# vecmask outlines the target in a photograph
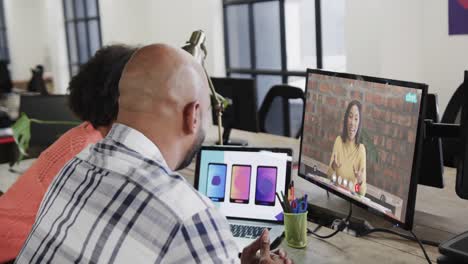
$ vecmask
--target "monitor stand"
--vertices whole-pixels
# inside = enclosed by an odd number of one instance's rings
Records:
[[[343,230],[343,232],[353,236],[360,237],[366,234],[369,229],[376,228],[392,228],[397,226],[391,224],[391,223],[373,216],[373,209],[369,208],[368,210],[371,214],[365,210],[360,210],[359,206],[353,205],[353,211],[347,227]],[[348,216],[345,208],[349,206],[349,201],[343,200],[343,203],[337,204],[332,202],[333,208],[332,210],[320,201],[316,204],[308,203],[308,220],[322,226],[334,229],[333,226],[333,221],[339,219],[344,219]],[[431,224],[441,220],[438,217],[419,210],[415,210],[413,229],[419,236],[420,239],[432,241],[441,242],[450,238],[452,234],[445,230],[441,230],[440,228],[432,228]],[[417,229],[425,230],[426,228],[430,228],[432,230],[428,234],[417,232]],[[327,197],[326,200],[331,199]]]
[[[240,146],[248,146],[248,142],[246,140],[238,139],[230,139],[230,134],[232,129],[230,125],[226,124],[225,124],[223,133],[222,138],[223,136],[223,145]],[[218,140],[215,144],[220,145]]]
[[[344,219],[348,216],[346,214],[339,212],[333,211],[329,209],[312,204],[308,202],[308,214],[307,216],[308,220],[322,226],[331,228],[335,220],[340,219]],[[351,216],[345,230],[349,233],[351,233],[355,236],[359,237],[372,227],[370,223],[361,218],[356,217],[352,215]]]
[[[407,236],[412,236],[404,229],[398,230],[394,229],[398,226],[391,226],[390,223],[381,222],[381,223],[376,222],[373,224],[365,220],[367,217],[359,212],[354,213],[354,209],[359,206],[354,206],[353,213],[346,226],[341,232],[356,237],[363,237],[369,234],[368,231],[375,228],[380,229],[387,229],[392,230]],[[413,232],[415,232],[420,240],[443,244],[452,239],[454,235],[448,231],[442,230],[437,227],[431,227],[431,224],[426,221],[421,221],[416,218],[416,214],[420,214],[418,218],[427,218],[424,212],[416,210],[413,228]],[[334,221],[337,219],[345,219],[348,215],[343,212],[332,211],[326,208],[314,205],[308,203],[308,220],[321,226],[336,230],[340,227]],[[453,254],[447,254],[439,247],[439,251],[443,256],[437,259],[437,263],[468,263],[468,262],[457,262],[458,257]],[[464,249],[461,254],[468,258],[468,231],[465,231],[463,241]],[[316,232],[321,235],[325,235],[331,231],[319,231],[315,230],[311,230],[311,232]],[[436,222],[437,218],[430,220]]]

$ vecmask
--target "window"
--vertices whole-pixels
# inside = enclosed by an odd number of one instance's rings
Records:
[[[4,1],[0,0],[0,60],[5,60],[8,64],[10,61],[9,52],[7,38],[6,27],[5,18],[4,5]]]
[[[223,0],[224,20],[224,32],[226,65],[227,77],[255,78],[257,82],[258,99],[257,106],[259,108],[266,94],[273,85],[285,83],[304,89],[305,85],[305,68],[323,68],[336,71],[344,71],[346,62],[344,43],[344,14],[345,0],[324,1],[314,0]]]
[[[102,45],[101,34],[99,10],[99,5],[98,0],[63,0],[64,13],[65,19],[65,26],[68,51],[69,69],[71,77],[79,71],[79,66],[87,62]]]
[[[345,0],[335,0],[333,1],[322,1],[321,9],[322,17],[322,23],[321,21],[322,29],[323,55],[323,68],[332,71],[346,71],[345,40],[345,29],[344,25],[345,13]]]

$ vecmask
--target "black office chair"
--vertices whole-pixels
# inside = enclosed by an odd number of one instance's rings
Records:
[[[305,96],[303,90],[299,88],[287,85],[276,85],[271,88],[267,94],[259,110],[259,119],[260,131],[262,132],[284,136],[297,138],[300,136],[302,128],[302,121],[303,109],[305,101]]]
[[[62,135],[81,122],[68,107],[68,95],[21,95],[19,112],[24,113],[30,118],[49,121],[69,121],[77,123],[75,124],[53,124],[55,125],[32,123],[31,126],[31,132],[30,147],[28,151],[29,157],[36,157],[44,150],[52,144]]]
[[[0,60],[0,98],[2,94],[6,94],[11,93],[13,86],[10,73],[8,69],[8,62],[5,60]]]
[[[465,98],[465,83],[468,83],[468,71],[464,71],[464,81],[457,89],[449,101],[442,118],[440,123],[447,123],[460,124],[461,109]],[[456,167],[456,157],[460,154],[458,154],[460,143],[459,139],[449,138],[442,138],[444,165],[450,167]]]

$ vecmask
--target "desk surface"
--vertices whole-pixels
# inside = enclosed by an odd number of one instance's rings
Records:
[[[322,240],[309,236],[309,243],[306,249],[301,250],[289,248],[283,240],[281,246],[287,250],[296,263],[374,263],[378,261],[382,263],[425,263],[425,259],[417,243],[405,240],[391,235],[377,234],[362,238],[358,238],[345,233],[341,233],[330,239]],[[455,169],[446,168],[444,177],[446,186],[443,190],[422,186],[418,186],[414,231],[422,239],[438,241],[444,240],[455,234],[468,230],[468,201],[462,200],[457,197],[454,190],[455,180]],[[231,138],[241,138],[249,141],[250,146],[261,147],[285,147],[293,149],[293,159],[297,162],[299,153],[299,140],[264,134],[251,133],[243,131],[232,130]],[[332,195],[328,198],[324,190],[300,178],[293,171],[293,176],[298,192],[308,193],[311,201],[320,206],[345,213],[348,209],[348,203],[340,198]],[[0,190],[4,191],[15,181],[19,174],[8,171],[8,164],[0,164]],[[361,209],[353,206],[353,216],[364,218],[376,227],[390,227],[389,223]],[[189,182],[193,183],[195,166],[193,162],[189,167],[180,172]],[[431,259],[435,262],[438,255],[437,247],[425,246]],[[212,144],[216,137],[216,131],[214,127],[208,131],[206,144]],[[23,171],[31,165],[34,160],[25,160],[15,170]],[[327,233],[331,231],[323,227],[320,232]],[[315,227],[315,223],[308,223],[311,228]]]

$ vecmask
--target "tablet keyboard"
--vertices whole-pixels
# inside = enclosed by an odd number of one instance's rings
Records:
[[[246,238],[250,238],[254,239],[260,236],[265,228],[269,230],[272,228],[257,226],[240,225],[236,224],[230,224],[231,230],[232,233],[234,237]]]

